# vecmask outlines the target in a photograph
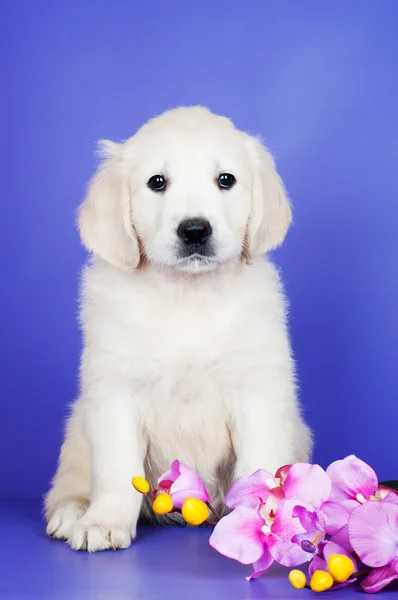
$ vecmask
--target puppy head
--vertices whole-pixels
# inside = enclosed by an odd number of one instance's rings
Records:
[[[175,109],[149,121],[133,137],[122,144],[101,142],[103,161],[89,186],[87,197],[80,208],[79,225],[82,240],[86,248],[119,268],[130,271],[143,262],[191,273],[214,270],[217,266],[245,257],[266,253],[282,243],[291,221],[291,210],[284,188],[271,156],[259,140],[237,130],[229,120],[215,115],[200,107]]]

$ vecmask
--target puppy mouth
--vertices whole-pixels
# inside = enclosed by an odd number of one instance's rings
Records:
[[[174,268],[181,271],[191,273],[198,273],[207,271],[216,268],[220,261],[217,257],[213,255],[211,256],[197,252],[194,252],[190,254],[185,256],[181,256],[176,260],[174,264]]]
[[[225,261],[219,251],[218,245],[214,239],[205,243],[188,246],[179,243],[176,249],[174,266],[179,270],[195,273],[210,271],[216,269],[220,264],[225,262]]]
[[[191,246],[180,245],[177,252],[178,258],[185,259],[193,257],[198,258],[213,258],[215,254],[213,244],[209,243],[205,243],[201,245],[199,244]]]
[[[204,264],[218,262],[217,258],[214,256],[210,256],[203,254],[195,252],[186,256],[183,256],[177,259],[177,264],[187,264],[191,263],[196,262]]]

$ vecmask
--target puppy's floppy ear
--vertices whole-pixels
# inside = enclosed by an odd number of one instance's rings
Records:
[[[292,213],[289,201],[282,181],[276,170],[274,159],[258,138],[244,134],[246,143],[252,166],[252,204],[247,233],[247,250],[249,257],[256,254],[263,254],[281,245],[292,221]]]
[[[79,209],[78,226],[82,242],[87,249],[112,264],[124,270],[132,270],[138,265],[140,258],[138,242],[131,219],[130,195],[129,191],[128,178],[123,172],[123,161],[121,151],[121,145],[107,141],[101,141],[98,146],[102,161],[96,173],[89,184],[87,195]]]

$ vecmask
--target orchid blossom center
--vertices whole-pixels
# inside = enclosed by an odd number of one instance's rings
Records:
[[[266,486],[267,486],[269,490],[271,490],[275,488],[280,486],[280,482],[279,478],[271,479],[270,477],[266,482]]]
[[[311,541],[314,546],[317,547],[320,541],[324,538],[325,534],[325,532],[323,531],[319,531]]]
[[[276,515],[276,511],[278,507],[278,501],[272,496],[270,496],[265,504],[262,505],[259,512],[262,518],[263,518],[268,529],[272,526],[275,520]]]
[[[265,535],[269,535],[271,532],[271,528],[267,525],[263,525],[261,528],[262,533]]]
[[[356,500],[361,504],[365,504],[367,501],[363,494],[359,493],[357,494],[356,495]]]
[[[378,489],[377,489],[374,495],[370,495],[369,497],[369,501],[381,501],[386,494],[383,495],[383,494],[382,490]],[[363,494],[359,493],[357,494],[356,495],[356,500],[361,504],[365,504],[367,501]]]
[[[314,536],[312,539],[305,539],[301,541],[301,547],[304,551],[314,555],[318,553],[318,546],[320,542],[324,540],[325,532],[323,531],[318,531]]]
[[[153,494],[156,499],[157,494],[159,493],[171,495],[171,486],[175,483],[171,480],[164,480],[159,483],[159,488],[155,490],[154,490]]]

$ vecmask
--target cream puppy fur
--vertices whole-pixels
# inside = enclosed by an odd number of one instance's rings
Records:
[[[309,459],[312,437],[301,417],[295,388],[294,365],[288,337],[283,290],[276,269],[263,255],[282,243],[291,221],[291,207],[271,156],[259,140],[237,130],[229,120],[200,107],[174,109],[148,122],[130,139],[121,144],[102,142],[103,161],[90,185],[78,217],[82,242],[93,255],[83,274],[80,318],[85,343],[81,361],[81,392],[68,421],[57,472],[45,502],[48,535],[66,540],[72,548],[92,551],[128,547],[135,536],[140,511],[151,513],[131,484],[131,477],[144,474],[153,485],[176,457],[197,470],[206,483],[217,507],[234,477],[248,475],[262,466],[272,472],[285,464]]]

